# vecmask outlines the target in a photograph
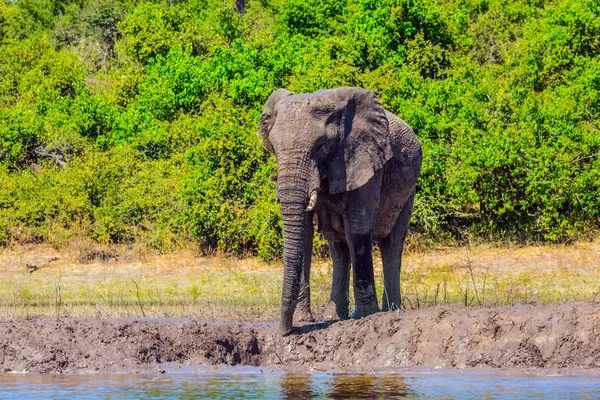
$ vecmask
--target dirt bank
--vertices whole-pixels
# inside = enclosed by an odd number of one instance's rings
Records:
[[[455,306],[441,306],[400,313],[381,313],[362,320],[309,325],[301,328],[297,334],[286,337],[279,336],[275,327],[268,324],[207,323],[192,319],[112,319],[35,317],[26,319],[0,321],[0,372],[86,372],[93,371],[132,372],[159,367],[163,363],[178,363],[192,365],[259,365],[309,369],[338,370],[365,370],[416,366],[450,368],[600,368],[600,306],[592,304],[571,304],[555,307],[530,306],[483,308]]]

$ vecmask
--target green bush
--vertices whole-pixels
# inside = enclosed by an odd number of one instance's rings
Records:
[[[276,163],[255,134],[263,104],[273,90],[283,86],[297,93],[345,85],[361,86],[375,91],[384,106],[412,125],[422,143],[424,158],[412,222],[413,230],[428,243],[458,239],[570,241],[596,232],[600,224],[600,136],[597,123],[600,112],[600,6],[593,0],[483,0],[479,1],[421,0],[273,1],[247,2],[247,15],[238,15],[233,2],[206,0],[134,3],[123,0],[63,2],[57,0],[0,2],[0,245],[15,241],[47,241],[59,245],[80,236],[104,243],[143,243],[162,252],[192,241],[237,254],[253,253],[265,259],[277,258],[282,252],[282,228],[271,179],[276,170]],[[317,236],[315,251],[322,251],[325,241]]]

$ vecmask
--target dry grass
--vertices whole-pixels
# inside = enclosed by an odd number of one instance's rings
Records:
[[[199,258],[192,250],[160,256],[136,249],[125,252],[115,248],[90,251],[83,243],[58,253],[48,245],[20,246],[4,250],[0,256],[0,318],[22,317],[33,314],[105,317],[111,316],[148,317],[191,316],[209,320],[277,320],[282,275],[280,263],[267,264],[253,259],[240,260],[224,257]],[[479,246],[471,248],[449,248],[405,255],[401,282],[405,308],[415,308],[444,303],[460,303],[468,305],[511,305],[521,303],[554,304],[577,301],[600,302],[600,240],[590,243],[578,243],[568,246],[541,246],[517,248],[498,248],[490,246]],[[317,312],[327,304],[331,282],[331,263],[327,260],[315,260],[311,277],[313,307]],[[376,268],[378,290],[381,286],[381,263],[377,257]],[[60,259],[49,262],[54,256]]]
[[[406,298],[405,306],[414,307],[447,302],[471,305],[510,305],[526,303],[543,304],[560,304],[568,302],[600,302],[600,239],[593,242],[580,242],[569,246],[563,245],[519,247],[503,247],[483,246],[447,249],[407,256],[407,265],[403,271],[402,282],[403,294]]]

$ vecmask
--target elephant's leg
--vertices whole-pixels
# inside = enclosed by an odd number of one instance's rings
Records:
[[[338,319],[343,320],[348,318],[349,312],[349,302],[350,257],[348,245],[340,242],[335,242],[329,239],[329,247],[333,262],[333,274],[331,294],[329,302],[323,314],[324,320],[331,320]]]
[[[352,318],[361,318],[380,311],[377,301],[375,286],[372,256],[372,234],[370,232],[363,234],[351,234],[349,243],[351,260],[353,267],[353,281],[355,304],[355,309],[352,314]]]
[[[307,213],[304,236],[304,259],[300,283],[299,298],[296,308],[295,315],[295,319],[298,321],[310,322],[314,321],[311,311],[310,302],[310,270],[312,254],[313,235],[314,231],[313,222],[313,213]]]
[[[384,284],[384,289],[382,297],[382,310],[384,311],[400,309],[401,305],[400,280],[401,261],[405,239],[408,232],[414,199],[414,189],[413,192],[403,207],[394,227],[392,231],[388,237],[382,240],[380,246],[383,266]]]
[[[379,311],[375,287],[372,252],[372,231],[379,203],[382,177],[382,173],[380,169],[366,184],[355,190],[349,192],[343,220],[346,239],[350,252],[353,274],[353,282],[355,305],[355,309],[352,314],[352,318],[360,318]]]

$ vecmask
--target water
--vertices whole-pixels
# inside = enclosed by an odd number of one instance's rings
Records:
[[[577,398],[600,399],[600,376],[596,374],[581,374],[517,373],[462,371],[443,371],[411,370],[398,373],[338,374],[315,372],[307,374],[289,373],[277,370],[244,367],[211,369],[189,367],[178,372],[110,375],[68,375],[0,374],[0,399],[50,399],[67,398],[90,399],[147,398],[169,398],[176,399],[199,398],[228,399],[280,398],[299,399],[309,398],[324,399],[375,398],[385,399],[396,398],[507,398],[553,398],[558,399]]]

